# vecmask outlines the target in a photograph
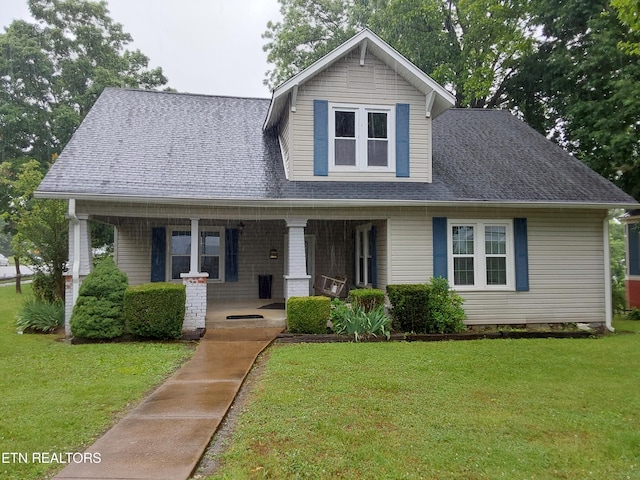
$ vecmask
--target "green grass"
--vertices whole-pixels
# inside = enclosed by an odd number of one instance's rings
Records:
[[[16,295],[13,287],[0,287],[0,452],[17,452],[30,455],[35,452],[80,452],[94,441],[126,410],[134,405],[192,354],[192,349],[182,343],[140,343],[73,345],[60,342],[58,336],[30,334],[18,335],[14,326],[15,314],[23,299],[31,290],[31,285],[23,285],[23,296]],[[0,479],[34,479],[49,475],[61,468],[59,465],[12,463],[0,463]]]
[[[263,375],[222,458],[222,466],[211,478],[262,478],[551,479],[640,479],[640,334],[619,334],[593,339],[490,340],[430,343],[307,344],[272,347]],[[617,322],[617,329],[639,331],[640,322]]]

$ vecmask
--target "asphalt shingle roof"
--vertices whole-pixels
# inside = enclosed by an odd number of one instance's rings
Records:
[[[269,99],[222,97],[108,88],[104,91],[39,187],[41,195],[89,195],[158,197],[159,202],[169,197],[205,200],[264,199],[333,199],[447,201],[473,201],[599,203],[636,203],[633,199],[560,148],[506,111],[455,109],[443,113],[433,121],[433,183],[373,182],[303,182],[286,180],[277,137],[273,132],[263,132],[262,128],[269,106]]]

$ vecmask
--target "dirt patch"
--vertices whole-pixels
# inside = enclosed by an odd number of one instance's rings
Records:
[[[252,368],[247,375],[226,415],[213,437],[201,459],[191,479],[196,480],[205,478],[213,474],[220,467],[220,456],[225,451],[236,428],[239,416],[251,399],[254,391],[263,373],[268,357],[268,351],[264,351],[256,360]]]

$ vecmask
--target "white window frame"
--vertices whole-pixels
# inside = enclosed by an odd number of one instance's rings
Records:
[[[364,288],[372,286],[372,283],[367,281],[371,275],[371,272],[369,272],[368,261],[371,257],[371,253],[369,248],[370,244],[370,238],[372,227],[372,223],[367,224],[356,227],[355,232],[356,236],[354,256],[355,266],[355,273],[354,284],[358,287]],[[360,271],[360,258],[363,258],[363,272]],[[362,250],[361,248],[360,235],[363,235]],[[365,279],[364,283],[359,281],[361,277]]]
[[[395,106],[347,104],[339,103],[329,103],[329,143],[328,147],[329,161],[329,170],[337,172],[395,172],[396,167],[395,148],[396,129],[395,118]],[[335,165],[335,111],[355,112],[355,124],[356,162],[355,166]],[[385,113],[387,118],[388,166],[368,166],[368,112],[377,113]]]
[[[462,291],[486,290],[497,291],[515,291],[515,265],[514,242],[513,221],[505,219],[452,219],[447,221],[447,247],[449,282],[452,288]],[[485,252],[485,229],[489,226],[506,226],[506,285],[488,285],[486,281],[486,258],[496,256]],[[474,229],[474,253],[470,255],[453,255],[453,227],[462,227],[471,225]],[[467,256],[474,258],[474,285],[456,285],[454,271],[454,257]]]
[[[220,236],[220,244],[219,267],[220,278],[214,278],[208,277],[207,283],[224,283],[225,279],[225,258],[226,254],[225,243],[225,227],[213,226],[199,225],[198,244],[198,268],[200,269],[202,253],[200,250],[200,237],[203,232],[217,232]],[[191,233],[189,224],[182,226],[172,226],[168,227],[168,234],[166,254],[166,277],[171,282],[178,282],[182,280],[172,278],[172,250],[173,232],[178,231],[186,231]]]

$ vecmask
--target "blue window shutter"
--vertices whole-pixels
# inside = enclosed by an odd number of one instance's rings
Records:
[[[151,282],[164,282],[166,273],[166,247],[167,243],[166,238],[166,231],[165,227],[152,227],[151,250]]]
[[[377,226],[372,226],[369,235],[369,252],[371,256],[372,260],[371,272],[370,273],[372,281],[372,288],[377,288]]]
[[[640,275],[640,224],[636,223],[637,224],[627,224],[627,230],[629,262],[628,271],[629,275]]]
[[[328,176],[328,144],[329,140],[328,129],[328,101],[324,100],[314,100],[314,176]]]
[[[409,104],[396,104],[396,177],[410,177],[410,156],[409,121]]]
[[[432,222],[433,246],[433,277],[442,277],[446,279],[448,278],[447,237],[447,217],[433,217]]]
[[[528,259],[527,218],[514,218],[514,242],[515,264],[515,271],[516,291],[529,291],[529,276]]]
[[[225,282],[234,282],[238,281],[238,245],[239,233],[238,229],[225,229]]]

